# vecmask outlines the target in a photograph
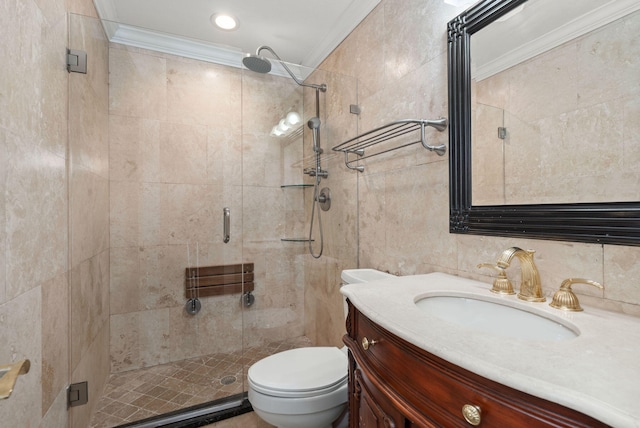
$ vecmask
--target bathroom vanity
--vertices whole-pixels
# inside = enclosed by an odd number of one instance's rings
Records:
[[[582,313],[564,313],[548,307],[548,303],[520,303],[512,296],[496,296],[489,293],[487,284],[443,274],[435,273],[374,282],[365,288],[343,287],[342,292],[349,298],[349,313],[344,341],[350,350],[349,367],[349,406],[351,427],[438,427],[442,426],[531,427],[543,426],[566,427],[640,427],[640,421],[634,415],[635,401],[640,395],[640,372],[636,365],[640,319],[588,308]],[[415,302],[428,297],[447,295],[477,296],[484,300],[496,300],[509,306],[526,309],[531,305],[544,316],[560,321],[575,330],[575,337],[560,340],[520,339],[460,327],[420,310]],[[612,332],[599,340],[597,336],[618,323],[625,332]],[[611,348],[620,339],[620,348]]]
[[[352,352],[353,357],[350,361],[350,427],[403,427],[407,426],[426,427],[478,425],[482,426],[517,427],[551,426],[556,427],[599,427],[607,425],[573,410],[502,385],[463,369],[431,354],[394,335],[377,325],[350,305],[349,322],[349,334],[345,341]]]

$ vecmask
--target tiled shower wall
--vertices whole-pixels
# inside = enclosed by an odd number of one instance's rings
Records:
[[[0,416],[3,426],[85,427],[108,374],[108,302],[105,297],[108,291],[109,238],[108,231],[107,80],[107,44],[91,1],[9,1],[0,5],[0,57],[5,65],[0,73],[0,242],[0,365],[28,358],[31,362],[31,371],[20,377],[10,399],[0,403]],[[69,382],[89,381],[90,404],[67,411],[66,388]],[[87,74],[67,74],[65,54],[67,47],[87,50],[89,61]]]
[[[368,163],[364,174],[358,174],[358,205],[353,198],[344,200],[351,205],[346,211],[357,213],[360,267],[370,267],[401,274],[411,274],[441,271],[491,282],[491,278],[476,269],[476,263],[493,261],[505,249],[511,246],[536,249],[536,260],[547,296],[556,289],[564,278],[579,276],[602,282],[605,286],[604,292],[576,287],[583,303],[640,315],[640,247],[631,247],[449,234],[448,181],[448,155],[442,157],[418,147],[405,149],[389,157]],[[358,127],[361,132],[394,120],[407,117],[432,118],[447,116],[447,56],[446,23],[462,11],[439,0],[383,0],[380,4],[342,43],[319,67],[324,69],[358,77],[358,99],[362,110]],[[307,293],[329,296],[324,284],[339,284],[339,271],[326,269],[323,273],[327,280],[314,282]],[[428,131],[432,142],[448,144],[446,132]],[[352,230],[344,224],[334,224],[332,234],[348,236]],[[339,344],[337,339],[342,335],[336,325],[330,343]],[[572,141],[577,147],[580,141]]]
[[[239,69],[112,44],[110,51],[110,96],[111,242],[111,371],[117,372],[222,352],[233,352],[248,344],[254,345],[303,335],[303,266],[299,259],[305,250],[298,244],[281,243],[280,238],[298,233],[303,224],[302,190],[281,190],[286,180],[302,181],[302,140],[285,141],[268,136],[271,129],[288,110],[301,108],[301,91],[290,79],[250,74],[243,76]],[[201,298],[202,311],[194,317],[185,312],[184,271],[186,266],[232,264],[252,261],[255,266],[255,304],[243,312],[239,294]],[[231,241],[225,245],[222,240],[223,207],[231,209]]]
[[[357,176],[345,167],[343,153],[333,152],[330,148],[357,134],[357,116],[350,113],[350,105],[358,103],[358,85],[356,79],[338,70],[331,72],[317,70],[305,81],[317,84],[324,83],[328,86],[326,93],[320,93],[320,113],[322,124],[320,131],[320,145],[323,151],[321,158],[322,168],[328,171],[329,177],[321,181],[320,188],[329,187],[331,194],[331,206],[329,210],[319,213],[316,207],[313,235],[313,251],[317,255],[320,249],[320,232],[317,218],[320,214],[323,227],[324,243],[322,256],[316,260],[307,251],[305,257],[305,334],[316,345],[342,346],[341,338],[345,332],[345,319],[342,296],[339,291],[341,282],[340,273],[344,269],[357,267]],[[304,190],[305,222],[305,236],[308,236],[314,189],[311,187]],[[305,125],[306,138],[307,142],[304,147],[307,166],[315,167],[311,133]],[[305,111],[310,112],[308,117],[315,116],[315,95],[313,89],[305,88]],[[306,177],[306,182],[312,184],[314,179]]]

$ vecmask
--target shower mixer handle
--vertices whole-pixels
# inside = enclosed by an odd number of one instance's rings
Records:
[[[323,211],[327,211],[330,209],[331,205],[331,193],[330,188],[326,187],[322,189],[321,189],[319,194],[317,195],[316,200],[320,207]]]

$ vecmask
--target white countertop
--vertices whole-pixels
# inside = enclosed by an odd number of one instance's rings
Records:
[[[415,345],[458,366],[505,385],[576,410],[617,428],[640,426],[640,318],[583,306],[585,312],[567,312],[551,308],[547,303],[528,303],[511,296],[503,296],[491,293],[489,284],[441,273],[432,273],[343,286],[341,291],[361,313],[384,328]],[[536,341],[501,337],[460,327],[423,312],[414,302],[430,295],[446,295],[452,293],[470,293],[510,306],[523,308],[569,324],[580,331],[579,337],[564,341]]]

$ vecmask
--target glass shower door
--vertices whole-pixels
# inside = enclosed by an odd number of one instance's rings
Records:
[[[103,72],[108,84],[109,279],[108,343],[101,358],[110,363],[106,380],[93,397],[102,397],[95,406],[91,427],[113,426],[163,417],[173,411],[213,412],[222,399],[227,407],[241,402],[247,390],[246,373],[252,363],[271,354],[295,347],[339,342],[344,326],[341,297],[335,286],[328,291],[316,284],[338,284],[334,275],[342,266],[355,267],[355,226],[347,202],[355,200],[357,176],[339,169],[340,161],[330,152],[331,142],[352,131],[356,118],[348,113],[348,104],[356,99],[354,81],[323,73],[319,80],[328,81],[336,105],[329,105],[324,94],[320,100],[324,156],[322,161],[329,169],[339,208],[324,214],[327,221],[325,251],[322,260],[310,259],[307,245],[311,178],[302,173],[314,161],[306,121],[315,114],[314,93],[297,85],[288,75],[260,75],[238,68],[112,43],[108,45],[108,69]],[[300,115],[302,122],[284,138],[271,134],[274,127],[291,111]],[[108,35],[121,24],[101,22]],[[320,328],[314,327],[323,319],[331,320]],[[305,295],[318,296],[305,303]]]
[[[241,302],[247,273],[243,267],[236,273],[233,266],[243,266],[243,211],[241,117],[241,69],[112,43],[108,47],[108,111],[109,230],[110,238],[109,318],[110,336],[103,359],[110,362],[104,393],[95,408],[90,426],[113,426],[160,417],[170,412],[196,409],[243,392],[243,312]],[[102,22],[107,33],[118,28],[120,24]]]

